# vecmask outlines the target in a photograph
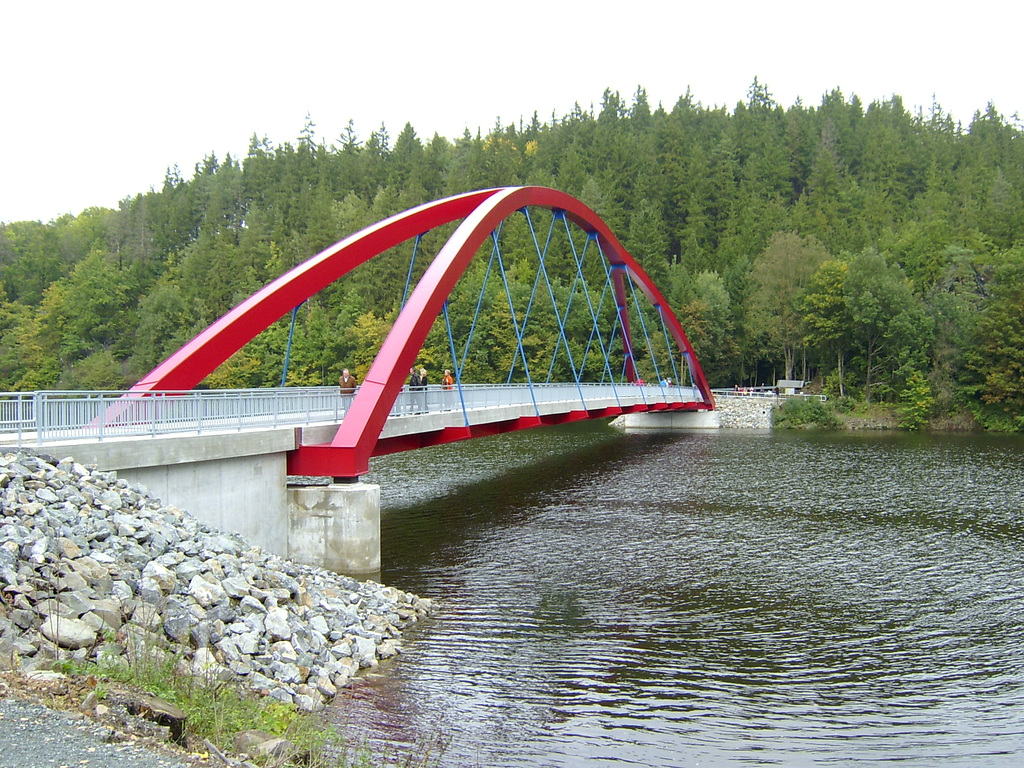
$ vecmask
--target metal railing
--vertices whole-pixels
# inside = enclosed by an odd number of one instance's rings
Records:
[[[82,440],[97,441],[119,437],[138,437],[188,433],[195,434],[341,422],[353,396],[339,394],[336,387],[285,388],[269,389],[164,391],[143,394],[120,391],[49,391],[0,393],[0,443],[23,445]],[[433,384],[422,390],[402,389],[390,412],[391,417],[460,410],[469,411],[496,407],[566,403],[566,411],[579,407],[685,402],[699,402],[702,398],[696,388],[677,386],[636,386],[628,384],[567,384],[460,385],[447,389]]]
[[[803,399],[812,399],[826,402],[828,398],[825,394],[817,394],[777,392],[773,387],[739,387],[741,388],[713,389],[712,393],[716,399],[721,398],[757,398],[788,399],[792,398]]]

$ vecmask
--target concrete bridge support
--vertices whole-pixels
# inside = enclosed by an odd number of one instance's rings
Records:
[[[288,488],[288,558],[297,562],[314,565],[346,574],[371,574],[380,572],[380,485],[357,482],[312,486],[294,486]]]
[[[280,556],[354,576],[380,572],[380,487],[361,483],[295,488],[287,486],[287,455],[302,437],[297,429],[259,431],[88,442],[51,443],[35,449],[59,459],[67,457],[113,472],[128,482],[145,487],[154,497],[187,511],[206,524],[224,531],[237,532],[254,545]]]
[[[778,398],[750,396],[746,397],[717,397],[715,411],[684,412],[680,411],[658,411],[624,414],[613,420],[612,425],[629,430],[661,430],[732,429],[763,430],[772,428],[774,410],[778,403]]]
[[[703,429],[719,429],[721,425],[718,411],[652,411],[654,412],[631,413],[620,415],[610,423],[614,426],[628,431],[639,430],[652,430],[661,431]]]

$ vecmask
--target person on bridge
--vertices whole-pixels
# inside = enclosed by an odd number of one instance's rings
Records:
[[[344,368],[339,379],[339,392],[341,396],[343,407],[347,410],[356,389],[358,383],[355,377],[351,375],[349,369]]]
[[[340,394],[349,396],[353,395],[358,383],[356,377],[350,374],[349,369],[344,368],[339,379],[339,390]]]
[[[443,389],[447,390],[451,390],[454,384],[454,380],[451,374],[450,369],[445,369],[441,382]]]
[[[410,374],[408,385],[411,392],[410,410],[416,413],[421,413],[425,411],[425,391],[427,383],[426,376],[426,368],[421,368],[418,372],[414,365],[410,370]]]

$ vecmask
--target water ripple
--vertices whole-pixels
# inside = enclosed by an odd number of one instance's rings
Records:
[[[545,766],[874,765],[896,761],[909,766],[1016,766],[1024,760],[1024,643],[1024,552],[1024,452],[1019,441],[991,438],[884,436],[693,434],[666,439],[576,428],[538,432],[523,443],[511,438],[476,442],[428,462],[420,451],[374,469],[385,489],[385,581],[442,601],[443,613],[412,636],[405,655],[377,685],[376,697],[405,702],[410,722],[384,738],[402,741],[441,727],[453,737],[444,765]]]

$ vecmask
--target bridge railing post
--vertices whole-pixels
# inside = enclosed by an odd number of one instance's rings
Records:
[[[35,392],[33,399],[33,404],[35,415],[37,444],[42,444],[44,431],[45,418],[44,413],[45,393],[41,392]]]

